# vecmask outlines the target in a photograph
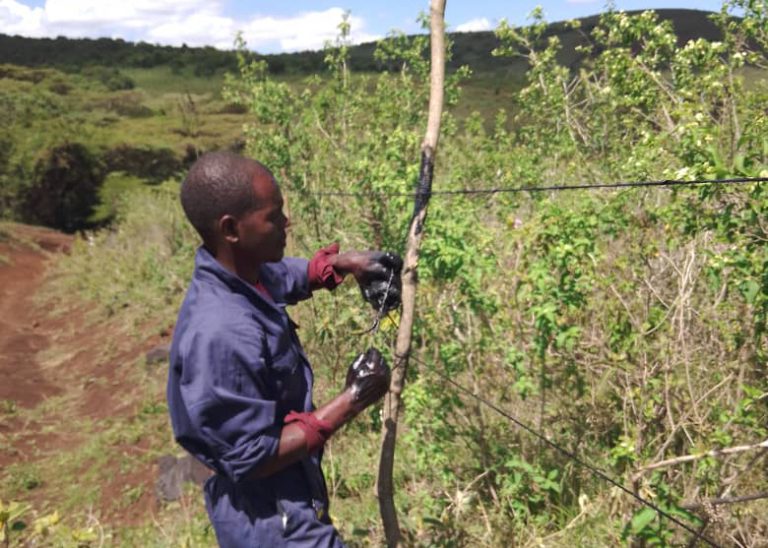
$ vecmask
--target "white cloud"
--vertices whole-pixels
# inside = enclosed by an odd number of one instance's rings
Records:
[[[477,18],[473,19],[461,24],[456,27],[455,31],[460,32],[464,32],[485,31],[490,30],[492,27],[491,23],[489,19],[482,17],[484,18]]]
[[[235,20],[224,13],[224,0],[47,0],[43,8],[31,8],[15,0],[0,0],[0,32],[30,36],[54,36],[85,37],[120,36],[127,40],[141,40],[154,43],[197,46],[210,45],[224,49],[232,49],[236,32],[241,31],[250,48],[263,51],[293,51],[321,48],[327,40],[333,40],[337,35],[344,10],[338,7],[286,17],[255,15]],[[361,17],[350,16],[351,31],[350,39],[353,43],[374,40],[380,37],[365,32],[365,22]]]
[[[324,11],[316,12],[306,12],[289,18],[261,17],[255,17],[243,27],[243,36],[251,48],[259,49],[262,45],[272,42],[277,42],[283,51],[295,51],[322,48],[326,40],[333,40],[339,33],[338,26],[345,11],[340,8],[331,8]],[[350,40],[355,43],[373,40],[379,38],[364,32],[365,23],[362,18],[350,15]]]
[[[46,20],[52,25],[80,25],[84,24],[93,25],[105,24],[109,25],[133,27],[141,25],[152,25],[168,19],[174,19],[199,10],[216,10],[221,6],[216,2],[206,2],[199,0],[176,0],[159,2],[151,0],[47,0],[45,6]]]
[[[27,36],[44,36],[41,22],[43,17],[43,9],[39,8],[31,8],[12,0],[0,0],[0,28],[3,33],[12,35],[17,34]]]
[[[200,46],[209,45],[223,49],[233,49],[234,39],[237,31],[235,22],[230,18],[204,13],[194,13],[187,16],[155,25],[146,31],[144,40],[154,43],[159,43],[178,46],[185,44],[192,46]]]

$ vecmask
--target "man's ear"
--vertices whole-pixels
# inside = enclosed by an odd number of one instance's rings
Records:
[[[218,226],[220,233],[225,240],[230,243],[237,243],[239,240],[239,232],[237,219],[230,215],[223,215],[218,222]]]

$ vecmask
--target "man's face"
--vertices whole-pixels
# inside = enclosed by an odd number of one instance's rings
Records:
[[[277,262],[283,258],[286,241],[286,230],[290,223],[283,211],[283,199],[279,189],[271,174],[267,172],[258,172],[254,177],[252,183],[259,207],[243,215],[238,221],[239,240],[238,247],[245,255],[247,259],[259,264],[267,262]]]

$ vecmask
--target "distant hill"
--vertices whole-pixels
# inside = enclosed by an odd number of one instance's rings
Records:
[[[497,71],[501,69],[511,69],[524,68],[525,63],[523,59],[493,57],[490,52],[500,44],[492,32],[451,33],[454,44],[454,59],[450,64],[452,68],[468,64],[475,72]],[[661,20],[671,21],[678,38],[678,44],[682,45],[692,39],[703,38],[710,40],[719,40],[722,36],[720,30],[709,18],[714,12],[682,9],[660,9],[655,10]],[[544,39],[554,35],[559,37],[562,47],[558,60],[562,64],[573,68],[582,61],[582,57],[576,52],[576,46],[588,44],[587,38],[598,23],[599,14],[580,19],[580,27],[576,29],[570,28],[565,21],[550,24],[545,32]],[[645,10],[626,12],[630,14],[638,14]]]
[[[142,42],[134,43],[118,39],[27,38],[0,34],[0,62],[26,66],[43,66],[69,70],[79,70],[86,66],[131,67],[149,68],[159,66],[191,70],[197,75],[208,75],[237,68],[234,51],[224,51],[213,48],[177,47],[154,45]],[[524,69],[524,60],[492,57],[491,52],[499,44],[492,31],[450,34],[455,44],[453,57],[448,69],[468,64],[475,72]],[[711,11],[663,9],[656,11],[662,20],[671,20],[681,43],[696,38],[719,39],[719,30],[709,19]],[[304,52],[268,55],[254,54],[254,58],[266,60],[272,73],[304,74],[323,71],[324,53],[319,51]],[[575,51],[575,46],[587,42],[585,37],[597,25],[599,15],[581,18],[581,28],[577,30],[567,28],[564,22],[551,23],[546,36],[558,35],[563,45],[561,62],[573,67],[581,61]],[[364,43],[350,48],[350,65],[356,71],[379,71],[388,69],[373,59],[374,43]]]

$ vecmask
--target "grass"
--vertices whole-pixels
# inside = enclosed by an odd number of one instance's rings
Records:
[[[40,250],[40,246],[36,242],[33,236],[23,229],[20,230],[19,227],[24,225],[19,225],[13,222],[0,221],[0,243],[2,243],[15,247],[19,246],[36,250]],[[10,258],[6,256],[6,260],[10,261]]]
[[[145,118],[133,118],[121,117],[99,140],[104,143],[115,142],[115,136],[130,136],[133,140],[153,146],[168,146],[178,151],[191,142],[203,149],[209,149],[225,143],[232,143],[241,137],[243,123],[248,119],[248,115],[222,113],[226,106],[221,97],[222,76],[203,78],[187,73],[176,74],[166,67],[150,69],[126,69],[126,73],[137,83],[137,89],[146,96],[142,103],[154,111],[156,115]],[[525,82],[524,74],[507,71],[497,72],[477,72],[462,84],[462,99],[453,112],[461,120],[476,111],[491,121],[499,109],[503,108],[510,112],[514,111],[513,99]],[[181,106],[187,97],[191,98],[198,116],[197,135],[184,139],[182,133],[187,124]],[[285,83],[297,90],[305,87],[309,76],[300,74],[284,74],[271,77],[276,81]],[[365,77],[366,73],[357,73],[353,77]]]
[[[146,148],[171,149],[179,159],[185,155],[189,146],[204,150],[229,146],[241,136],[244,116],[225,112],[226,103],[209,93],[201,94],[168,93],[155,94],[139,91],[128,94],[116,93],[102,97],[92,103],[98,107],[88,115],[90,122],[86,141],[92,143],[94,148],[105,150],[124,144]],[[120,114],[133,111],[150,113],[139,115]]]
[[[146,548],[160,548],[180,546],[185,546],[198,548],[209,547],[213,548],[217,546],[214,533],[210,525],[199,488],[187,485],[180,500],[162,506],[153,518],[152,522],[136,527],[121,527],[114,529],[112,534],[116,544]]]
[[[519,91],[525,85],[525,78],[523,74],[509,73],[494,73],[482,72],[471,75],[469,79],[461,84],[461,98],[459,104],[451,111],[460,120],[465,119],[474,112],[479,112],[486,121],[492,121],[499,110],[504,109],[510,114],[514,114],[515,106],[514,99]]]
[[[738,74],[743,78],[746,89],[751,90],[759,89],[761,86],[765,86],[768,82],[768,70],[762,67],[757,67],[749,66],[741,69]]]
[[[4,129],[15,133],[15,143],[11,150],[14,162],[20,162],[30,173],[38,153],[63,141],[84,143],[97,157],[116,147],[125,145],[145,149],[170,149],[178,161],[194,151],[234,147],[241,137],[245,115],[233,113],[221,96],[223,76],[198,77],[188,72],[175,73],[168,68],[132,69],[128,71],[136,84],[135,90],[109,91],[99,82],[81,74],[66,74],[54,70],[36,71],[23,67],[13,67],[13,77],[0,78],[0,96],[8,100],[12,110],[4,121]],[[106,204],[93,218],[98,221],[108,217],[110,206]],[[36,84],[24,79],[38,72],[41,79]],[[55,84],[66,83],[67,93],[57,93]],[[120,185],[113,179],[107,186]],[[11,180],[12,185],[24,184]]]
[[[64,517],[68,527],[87,523],[91,509],[97,508],[110,520],[130,507],[142,504],[141,497],[149,494],[144,484],[134,482],[150,476],[154,460],[167,449],[170,433],[166,415],[164,375],[145,367],[143,355],[125,363],[119,363],[132,339],[119,335],[131,327],[115,321],[105,329],[102,317],[101,326],[91,324],[87,331],[95,329],[104,334],[76,344],[67,341],[83,329],[58,333],[54,343],[40,358],[43,369],[56,370],[67,364],[78,364],[84,359],[90,361],[90,368],[62,386],[63,394],[48,398],[34,408],[21,408],[8,401],[3,402],[2,415],[31,426],[2,438],[3,450],[10,450],[23,440],[27,448],[25,457],[0,472],[0,499],[31,502],[37,516],[56,510]],[[91,417],[83,406],[87,396],[94,391],[115,394],[114,408],[125,408],[120,415],[98,419]],[[106,498],[107,489],[118,494]],[[115,484],[126,480],[125,486]],[[93,367],[99,363],[108,367]],[[62,311],[59,305],[54,312]]]
[[[11,233],[6,226],[2,223],[0,223],[0,243],[7,243],[11,237]],[[11,261],[9,256],[8,256],[0,252],[0,266],[9,265]]]
[[[136,88],[140,89],[153,96],[160,96],[167,94],[189,93],[198,95],[209,94],[219,99],[223,82],[223,76],[220,72],[208,77],[195,76],[189,68],[178,72],[164,65],[152,68],[125,68],[120,70],[134,81]]]
[[[123,172],[113,172],[108,174],[104,182],[99,190],[99,196],[100,202],[91,215],[89,221],[96,224],[103,223],[110,220],[116,215],[119,203],[129,192],[143,187],[147,183],[142,179]]]

